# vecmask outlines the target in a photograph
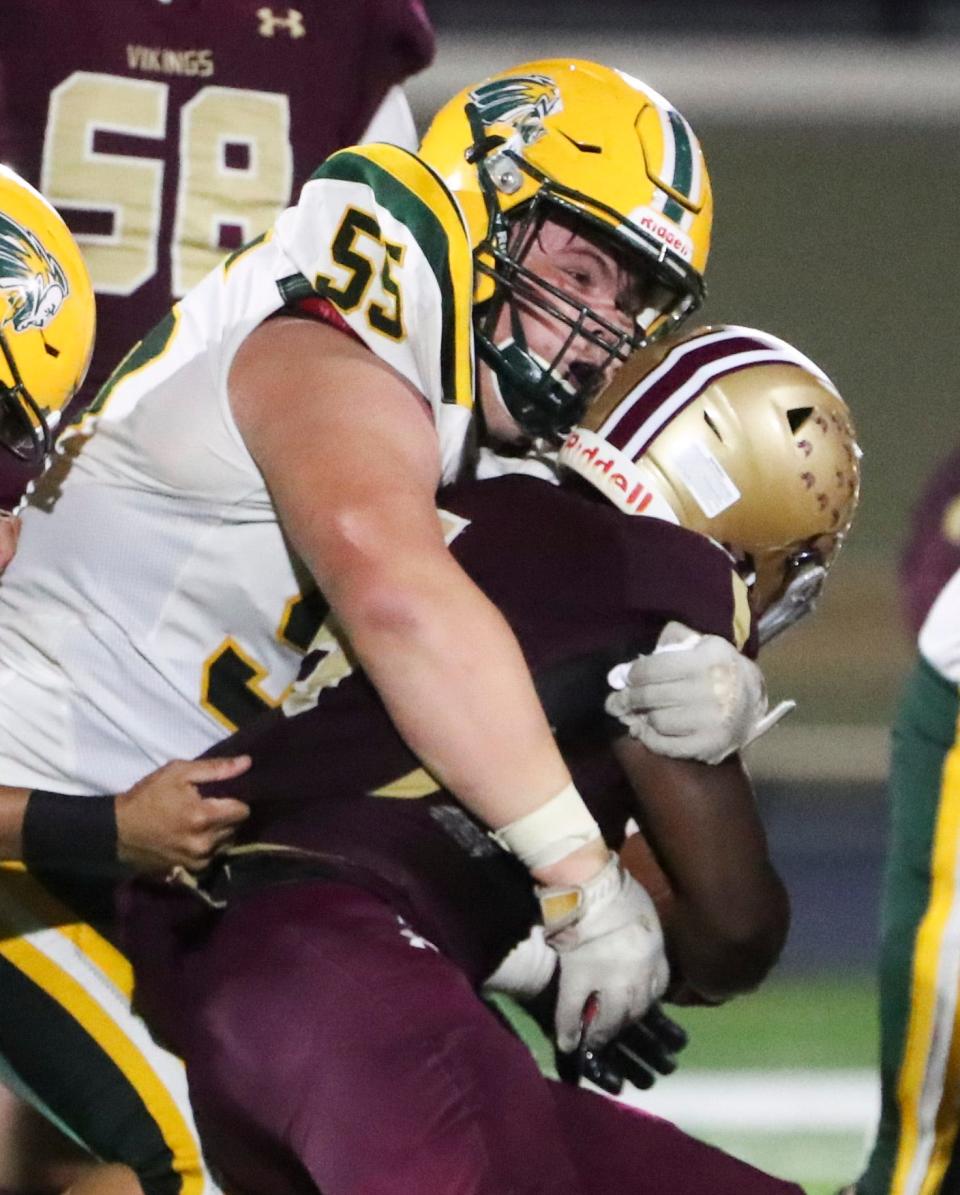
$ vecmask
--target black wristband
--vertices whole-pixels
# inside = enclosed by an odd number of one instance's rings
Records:
[[[22,861],[32,870],[47,870],[88,876],[114,874],[118,871],[115,796],[77,796],[34,790],[28,798],[22,825]]]

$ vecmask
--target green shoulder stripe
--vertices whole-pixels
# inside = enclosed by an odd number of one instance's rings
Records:
[[[176,305],[130,350],[117,366],[100,389],[91,404],[83,413],[79,422],[81,427],[85,417],[100,414],[109,401],[117,384],[125,378],[160,358],[168,349],[180,322],[180,305]]]
[[[250,251],[265,243],[271,239],[273,230],[270,229],[242,245],[227,256],[222,263],[224,275],[228,273],[233,265],[242,257]]]
[[[378,205],[389,212],[408,229],[425,256],[438,285],[442,303],[441,372],[444,402],[473,407],[472,305],[473,293],[473,260],[469,237],[455,200],[437,175],[421,159],[401,148],[378,144],[340,151],[327,160],[311,177],[364,184],[370,188]]]

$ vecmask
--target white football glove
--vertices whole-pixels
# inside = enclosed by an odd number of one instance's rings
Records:
[[[641,1017],[667,987],[669,975],[661,926],[654,904],[644,888],[625,871],[614,853],[596,876],[581,887],[538,887],[547,941],[560,955],[560,975],[555,1020],[558,1049],[568,1053],[583,1044],[596,1049],[615,1037],[626,1025]],[[581,1025],[585,1006],[591,994],[597,993],[599,1008],[585,1029]]]
[[[783,701],[769,711],[762,669],[723,638],[713,635],[702,635],[677,622],[669,622],[662,632],[654,652],[612,669],[608,679],[614,690],[607,698],[605,708],[628,728],[630,735],[656,754],[716,764],[756,740],[796,707],[794,701]]]
[[[546,943],[543,928],[538,925],[533,927],[529,936],[514,947],[482,985],[484,991],[503,993],[521,1001],[530,1000],[540,995],[550,982],[557,965],[557,953]]]

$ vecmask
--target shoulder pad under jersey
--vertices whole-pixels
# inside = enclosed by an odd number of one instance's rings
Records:
[[[474,398],[473,334],[472,330],[473,264],[469,235],[456,201],[436,173],[414,154],[393,145],[371,144],[342,150],[326,160],[302,189],[298,203],[278,219],[276,234],[286,256],[295,264],[300,276],[289,281],[290,299],[316,293],[330,299],[365,343],[413,384],[427,398],[437,415],[451,405],[472,409]]]

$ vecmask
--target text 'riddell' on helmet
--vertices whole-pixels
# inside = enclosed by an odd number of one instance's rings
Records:
[[[763,643],[810,609],[851,525],[859,499],[861,454],[850,412],[828,377],[808,358],[781,339],[755,329],[730,325],[701,328],[663,341],[635,355],[568,437],[560,453],[561,464],[581,475],[624,511],[657,516],[708,536],[730,551],[750,587],[751,605],[760,618],[760,638]]]
[[[712,217],[711,186],[698,140],[684,117],[657,92],[622,72],[587,61],[560,59],[526,63],[462,91],[440,110],[422,141],[420,153],[455,195],[467,221],[476,264],[475,317],[478,350],[497,375],[508,408],[530,432],[555,433],[570,427],[591,395],[563,389],[560,359],[548,364],[527,353],[523,343],[497,344],[494,328],[504,303],[541,311],[608,351],[610,362],[623,362],[630,352],[684,319],[702,303]],[[555,220],[614,251],[637,277],[638,296],[626,331],[524,266],[524,258],[543,220]]]
[[[0,167],[0,446],[28,464],[38,463],[50,449],[62,412],[83,382],[93,348],[95,329],[95,302],[91,283],[79,249],[61,217],[38,192],[7,167]]]

